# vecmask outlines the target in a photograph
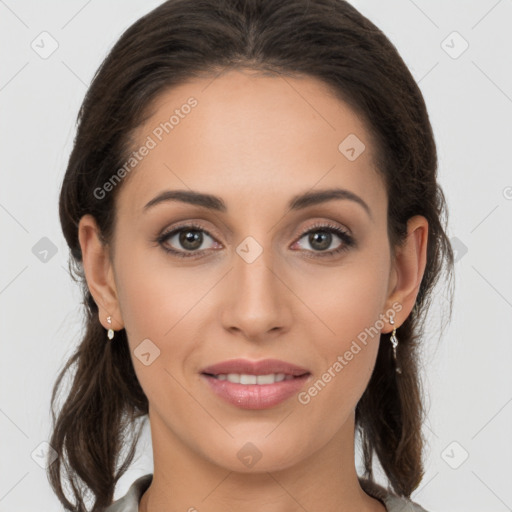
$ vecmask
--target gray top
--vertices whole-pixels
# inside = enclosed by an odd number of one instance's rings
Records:
[[[386,508],[387,512],[428,512],[416,503],[406,498],[397,496],[396,495],[377,484],[360,478],[359,480],[362,487],[366,493],[382,502]],[[104,512],[138,512],[139,503],[142,496],[151,483],[153,476],[151,473],[142,476],[135,480],[125,495],[111,504]]]

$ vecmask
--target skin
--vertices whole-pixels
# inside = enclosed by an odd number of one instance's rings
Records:
[[[79,234],[87,283],[99,308],[99,320],[108,329],[107,316],[111,315],[113,330],[126,329],[135,371],[148,400],[154,459],[154,479],[140,502],[139,512],[195,509],[210,512],[240,510],[245,512],[338,511],[385,511],[384,504],[364,493],[357,479],[354,452],[355,407],[368,384],[377,356],[379,337],[374,338],[305,406],[295,396],[276,406],[262,410],[242,410],[214,395],[198,374],[204,366],[239,357],[257,360],[275,357],[307,368],[312,375],[306,391],[350,346],[360,332],[371,326],[394,304],[402,305],[394,320],[398,329],[412,310],[425,268],[428,222],[420,215],[409,219],[407,241],[393,255],[386,232],[387,200],[384,182],[373,166],[371,138],[356,114],[316,78],[263,76],[248,70],[236,70],[212,79],[196,79],[159,95],[150,118],[135,132],[137,149],[153,131],[192,95],[199,103],[135,168],[118,190],[115,235],[111,246],[100,244],[96,223],[89,214],[80,219]],[[195,220],[205,231],[198,258],[179,258],[167,253],[154,239],[180,222]],[[143,213],[143,206],[163,190],[188,189],[221,196],[229,210],[223,214],[180,202],[164,202]],[[298,193],[333,187],[348,189],[368,203],[372,217],[355,201],[333,200],[298,211],[288,211],[285,204]],[[323,249],[304,235],[316,221],[332,223],[352,233],[357,245],[330,258],[317,256],[344,243],[335,233]],[[340,142],[353,132],[367,147],[356,160],[350,161],[337,149]],[[236,247],[249,235],[264,249],[260,256],[250,264],[237,254]],[[132,352],[148,337],[161,352],[147,367]],[[236,455],[247,442],[252,442],[263,456],[249,469]],[[175,234],[163,244],[187,252]],[[387,320],[381,332],[390,332],[392,327]]]

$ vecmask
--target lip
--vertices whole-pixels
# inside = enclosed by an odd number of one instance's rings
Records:
[[[285,375],[300,376],[310,372],[309,370],[281,360],[275,359],[266,359],[258,361],[253,361],[246,359],[234,359],[215,364],[202,369],[200,373],[214,375],[234,373],[240,374],[261,375],[276,373],[284,373]]]
[[[206,381],[211,391],[231,404],[244,409],[266,409],[277,405],[299,392],[311,377],[311,373],[306,369],[290,363],[275,359],[269,359],[258,361],[252,361],[245,359],[236,359],[234,360],[226,361],[204,368],[201,372],[201,378]],[[282,373],[293,376],[293,379],[267,384],[240,384],[218,379],[211,375],[226,374],[230,373],[257,375],[265,375],[275,373]]]

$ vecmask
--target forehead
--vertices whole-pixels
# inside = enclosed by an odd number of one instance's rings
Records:
[[[248,198],[273,198],[277,201],[316,187],[342,186],[364,196],[369,202],[382,200],[383,184],[373,164],[373,144],[362,120],[348,105],[335,96],[327,85],[313,77],[266,76],[237,70],[214,77],[195,79],[162,92],[151,105],[149,117],[133,134],[134,151],[147,147],[138,158],[120,192],[119,205],[140,213],[147,201],[164,189],[191,189],[224,196],[227,203],[245,203]]]

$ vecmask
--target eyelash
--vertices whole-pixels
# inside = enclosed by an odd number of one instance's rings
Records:
[[[317,223],[304,232],[297,240],[301,240],[304,236],[316,231],[322,231],[337,234],[343,243],[336,249],[328,251],[313,251],[317,254],[313,256],[305,256],[313,258],[333,257],[347,250],[355,245],[355,239],[345,231],[335,225],[328,223]],[[154,242],[159,244],[163,250],[176,256],[182,258],[197,258],[200,251],[191,252],[179,251],[169,248],[164,245],[165,241],[174,235],[183,231],[199,231],[204,233],[213,238],[214,238],[208,231],[204,229],[198,224],[191,222],[190,223],[178,226],[167,232],[162,233]],[[305,252],[313,252],[307,250]]]

